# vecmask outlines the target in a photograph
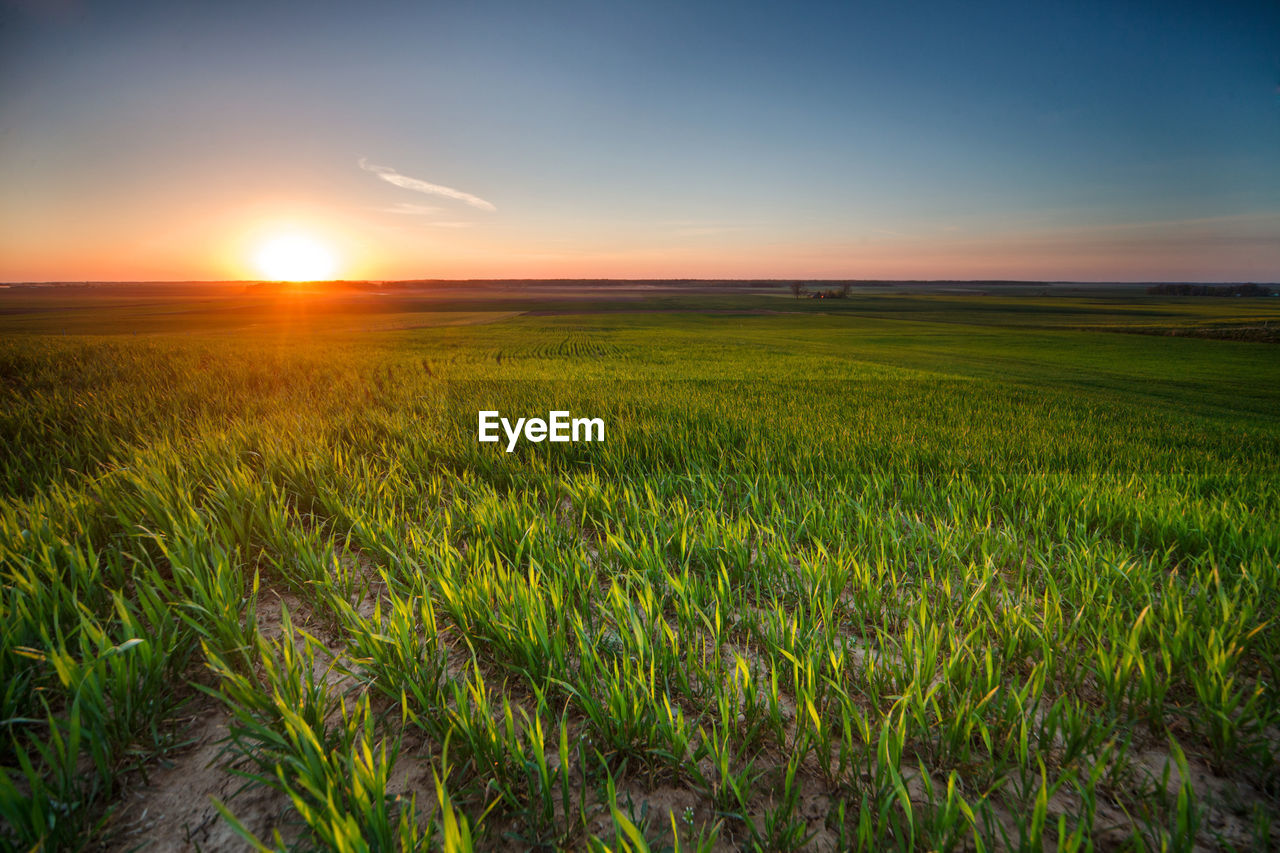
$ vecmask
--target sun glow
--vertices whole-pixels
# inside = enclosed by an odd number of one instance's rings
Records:
[[[290,234],[271,238],[261,246],[255,256],[255,262],[259,271],[265,278],[281,281],[313,281],[332,279],[335,273],[336,261],[332,253],[324,246],[310,237],[300,234]]]

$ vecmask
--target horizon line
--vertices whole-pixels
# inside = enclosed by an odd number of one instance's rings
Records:
[[[0,282],[0,287],[45,286],[200,284],[287,285],[328,284],[376,284],[387,285],[417,283],[523,283],[540,282],[570,283],[587,282],[642,283],[654,282],[687,283],[793,283],[935,284],[1073,285],[1086,284],[1144,285],[1161,284],[1239,285],[1248,284],[1280,286],[1280,278],[1272,280],[1136,279],[1013,279],[991,278],[840,278],[805,277],[756,278],[705,277],[701,278],[609,277],[540,278],[534,277],[473,277],[466,278],[339,279],[293,280],[267,279],[127,279],[113,280],[75,279],[41,280],[10,280]]]

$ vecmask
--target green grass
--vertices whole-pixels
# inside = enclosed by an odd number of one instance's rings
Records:
[[[291,313],[250,305],[253,323],[232,329],[172,295],[176,321],[123,302],[78,309],[69,335],[48,306],[0,319],[0,574],[0,847],[70,849],[121,832],[152,776],[187,760],[192,715],[227,721],[218,772],[235,780],[208,810],[259,849],[800,849],[1252,849],[1277,845],[1280,639],[1280,351],[1270,344],[1112,333],[1098,327],[1214,323],[1272,309],[1235,300],[868,294],[822,307],[763,293],[660,297],[645,303],[556,303],[557,316],[515,315],[528,296],[470,306],[452,325],[445,309]],[[606,420],[604,444],[479,445],[477,410],[534,416],[555,407]]]

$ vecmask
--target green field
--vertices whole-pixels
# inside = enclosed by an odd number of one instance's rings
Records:
[[[0,849],[613,849],[1046,849],[1255,850],[1280,844],[1280,359],[1280,299],[1146,297],[1139,288],[989,288],[980,294],[869,287],[844,300],[793,300],[782,286],[632,289],[567,285],[260,292],[238,286],[0,289]],[[478,444],[480,409],[544,418],[551,408],[605,420],[603,444]]]

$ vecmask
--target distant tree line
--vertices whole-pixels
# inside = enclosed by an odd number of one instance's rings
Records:
[[[1148,286],[1146,293],[1157,295],[1191,296],[1248,297],[1267,297],[1275,294],[1272,288],[1251,283],[1227,285],[1179,284],[1165,283]]]
[[[852,287],[851,283],[841,283],[837,287],[824,290],[809,291],[803,282],[796,281],[789,284],[790,290],[797,299],[805,295],[812,299],[822,299],[847,298]]]

